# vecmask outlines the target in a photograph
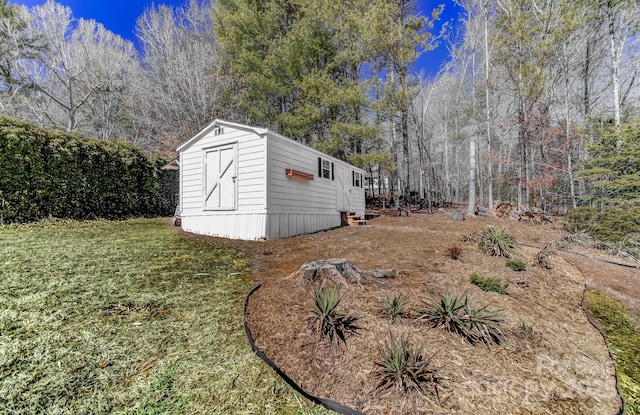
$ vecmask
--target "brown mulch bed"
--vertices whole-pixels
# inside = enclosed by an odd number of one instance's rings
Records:
[[[377,217],[366,227],[348,227],[282,240],[251,242],[192,236],[232,246],[244,252],[253,262],[255,280],[264,284],[250,299],[246,318],[257,345],[289,376],[311,394],[330,399],[369,414],[439,413],[456,414],[483,413],[538,414],[616,414],[621,403],[616,390],[614,367],[600,333],[589,323],[581,306],[586,278],[578,268],[589,267],[586,258],[564,260],[564,254],[552,257],[553,269],[546,270],[533,266],[532,259],[538,249],[560,239],[562,232],[558,225],[523,224],[487,218],[453,221],[446,212],[433,214],[413,214],[408,217]],[[367,274],[376,268],[401,270],[397,277],[380,279],[370,278],[355,284],[343,283],[341,311],[356,317],[360,330],[339,347],[328,348],[309,326],[312,293],[296,273],[301,264],[326,258],[347,258]],[[381,313],[385,295],[403,293],[408,296],[413,317],[429,298],[427,292],[444,293],[447,288],[460,293],[467,292],[472,306],[503,310],[503,341],[499,346],[472,345],[453,334],[432,328],[411,318],[393,323]],[[427,356],[433,355],[433,365],[441,368],[436,394],[431,386],[424,391],[404,394],[394,389],[376,390],[376,363],[380,349],[390,335],[397,337],[404,333],[413,345],[422,347]],[[459,238],[487,226],[506,227],[521,244],[514,257],[528,263],[527,271],[517,272],[506,267],[504,259],[483,255],[474,244],[459,242]],[[474,272],[484,276],[498,277],[509,283],[507,294],[485,292],[469,282],[469,275]],[[462,246],[462,257],[455,261],[446,256],[447,247],[453,244]]]

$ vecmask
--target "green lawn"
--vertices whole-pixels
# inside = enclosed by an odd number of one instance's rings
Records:
[[[618,384],[625,400],[625,414],[632,415],[640,415],[640,332],[625,306],[621,303],[602,291],[588,290],[587,295],[589,310],[598,321],[602,330],[608,347],[616,363]]]
[[[166,227],[161,220],[64,222],[0,227],[0,413],[92,414],[109,413],[136,414],[212,413],[261,414],[328,413],[323,409],[312,405],[296,394],[251,352],[242,328],[242,305],[244,297],[252,285],[247,260],[230,250],[214,245],[186,241]]]

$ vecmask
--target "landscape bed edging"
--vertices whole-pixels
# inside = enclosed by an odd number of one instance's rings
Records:
[[[266,363],[288,384],[307,399],[328,409],[344,415],[366,415],[363,413],[355,410],[328,399],[318,397],[311,394],[302,389],[299,385],[288,376],[256,346],[246,319],[248,304],[249,300],[252,294],[256,292],[262,285],[261,282],[251,289],[245,298],[243,312],[244,327],[250,346],[255,353]]]

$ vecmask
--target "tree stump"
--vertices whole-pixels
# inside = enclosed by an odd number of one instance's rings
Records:
[[[361,270],[353,265],[350,261],[344,258],[333,258],[331,259],[321,260],[303,264],[296,273],[303,281],[306,287],[322,288],[329,282],[335,285],[357,284],[363,282],[366,277],[365,273]]]

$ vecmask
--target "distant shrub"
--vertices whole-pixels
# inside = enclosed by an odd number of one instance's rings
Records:
[[[519,260],[507,260],[505,265],[515,271],[525,271],[526,269],[526,264],[523,262]]]
[[[503,282],[500,278],[488,277],[481,276],[473,272],[470,276],[470,280],[472,284],[476,285],[484,291],[489,291],[496,292],[502,294],[506,293],[506,289],[507,289],[509,285],[507,282]]]
[[[451,259],[455,260],[459,259],[462,255],[462,248],[456,244],[449,245],[446,249],[447,256]]]
[[[596,209],[589,207],[579,207],[572,209],[564,218],[563,223],[564,229],[572,233],[589,230],[592,226],[597,213]]]
[[[640,205],[636,204],[632,204],[622,207],[611,207],[599,212],[595,208],[587,207],[579,207],[572,210],[564,217],[564,229],[574,233],[585,232],[597,239],[606,242],[618,242],[623,240],[633,233],[640,233]]]

